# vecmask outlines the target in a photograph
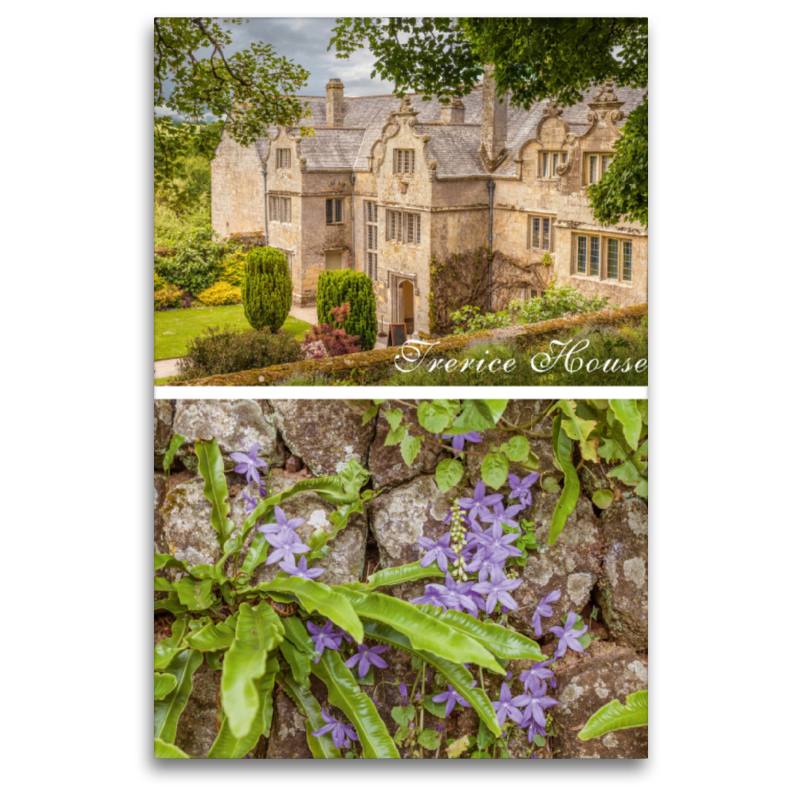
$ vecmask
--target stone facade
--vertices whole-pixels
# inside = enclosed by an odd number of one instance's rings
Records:
[[[644,91],[605,85],[588,93],[582,102],[565,110],[543,102],[526,111],[497,96],[489,70],[481,87],[451,104],[410,94],[399,105],[393,96],[345,98],[343,84],[335,78],[328,83],[326,97],[304,97],[312,117],[302,122],[315,133],[303,138],[299,128],[276,128],[250,148],[241,148],[224,132],[212,164],[212,223],[221,236],[264,229],[264,205],[269,202],[268,243],[288,254],[292,266],[295,303],[313,305],[320,271],[341,268],[365,271],[374,279],[380,326],[406,321],[410,332],[429,333],[430,260],[487,246],[523,267],[541,267],[545,252],[553,263],[543,272],[588,294],[600,294],[623,306],[647,302],[647,231],[636,223],[602,227],[593,219],[586,188],[607,166],[626,114],[642,102]],[[262,168],[267,170],[267,193],[265,197]],[[292,212],[281,210],[285,200]]]

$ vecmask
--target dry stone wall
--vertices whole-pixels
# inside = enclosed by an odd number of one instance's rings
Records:
[[[229,453],[257,440],[270,464],[270,492],[279,492],[302,478],[337,473],[352,457],[373,473],[371,488],[381,491],[331,544],[331,553],[319,564],[327,570],[322,579],[333,584],[365,579],[376,570],[418,560],[417,536],[438,539],[445,530],[443,521],[457,490],[441,495],[432,476],[441,453],[428,444],[410,469],[401,459],[398,447],[382,446],[389,426],[382,411],[364,427],[360,415],[342,400],[161,400],[154,403],[154,536],[156,549],[192,563],[214,563],[221,557],[190,445],[194,436],[217,437],[230,470]],[[562,594],[540,640],[544,653],[552,654],[554,637],[545,631],[570,609],[582,614],[598,638],[582,656],[569,650],[567,658],[554,664],[557,682],[556,731],[544,751],[544,758],[646,758],[647,729],[622,731],[582,743],[576,734],[595,711],[614,698],[624,702],[627,693],[647,688],[647,504],[637,498],[622,497],[603,513],[583,495],[555,545],[546,545],[556,495],[544,493],[537,482],[533,490],[533,505],[522,513],[534,523],[539,548],[518,571],[523,583],[514,595],[520,607],[511,620],[529,635],[533,605],[547,593],[559,589]],[[193,756],[204,757],[216,734],[219,674],[203,666],[194,676],[195,691],[181,719],[176,744]],[[310,758],[303,719],[278,686],[275,695],[275,710],[269,741],[261,740],[251,758]],[[391,734],[397,729],[390,710],[399,703],[396,682],[414,683],[409,655],[392,651],[385,654],[389,667],[373,685],[362,687],[373,699]],[[297,532],[307,542],[316,526],[325,527],[333,507],[311,493],[300,493],[286,503],[286,515],[309,520]],[[462,709],[442,721],[447,738],[477,732],[478,721],[472,709]],[[243,477],[229,471],[232,517],[238,527],[246,516]],[[511,401],[505,418],[522,425],[542,410],[549,401]],[[501,443],[513,433],[492,432],[481,445],[468,444],[467,467],[475,484],[479,457],[490,442]],[[173,432],[187,436],[168,479],[160,467]],[[543,472],[554,469],[549,442],[545,437],[533,444]],[[397,596],[408,599],[422,595],[422,584],[391,588]],[[312,690],[327,709],[326,689],[313,677]],[[256,577],[268,581],[277,567],[263,565]],[[513,680],[530,664],[512,661]],[[541,420],[532,430],[547,435],[550,422]],[[427,692],[433,691],[432,675],[428,674]]]

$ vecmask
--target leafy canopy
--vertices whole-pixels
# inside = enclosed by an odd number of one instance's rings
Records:
[[[557,104],[570,106],[580,101],[584,92],[610,78],[617,86],[647,87],[648,25],[646,18],[338,18],[329,47],[335,49],[338,58],[347,58],[362,46],[368,46],[375,58],[373,74],[394,82],[397,95],[418,91],[428,99],[438,94],[445,101],[468,94],[483,74],[485,64],[492,65],[499,94],[511,93],[511,104],[528,109],[535,103],[551,97]],[[647,225],[647,102],[628,118],[611,167],[589,194],[599,222],[614,223],[624,216]]]

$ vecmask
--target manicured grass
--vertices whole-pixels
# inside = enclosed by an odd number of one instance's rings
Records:
[[[205,331],[208,326],[223,326],[227,324],[238,329],[245,329],[249,327],[242,305],[234,305],[199,309],[185,309],[155,312],[155,337],[154,356],[155,360],[180,357],[186,354],[188,342]],[[282,327],[299,339],[303,338],[310,325],[293,317],[289,316]]]

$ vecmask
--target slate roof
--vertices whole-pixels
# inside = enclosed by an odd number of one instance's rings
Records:
[[[326,97],[302,97],[313,115],[302,122],[305,127],[314,127],[316,136],[302,139],[300,153],[306,157],[308,170],[332,169],[364,171],[368,169],[367,158],[375,141],[379,138],[391,112],[399,109],[400,100],[393,95],[344,98],[343,128],[338,129],[326,128]],[[417,132],[430,134],[429,154],[437,160],[437,177],[483,176],[488,174],[479,156],[481,127],[482,92],[479,88],[463,98],[465,117],[465,124],[440,124],[441,103],[435,99],[423,102],[422,95],[408,95],[413,108],[417,113]],[[511,106],[508,110],[506,146],[511,152],[495,175],[515,175],[514,159],[520,147],[533,137],[544,113],[545,103],[537,103],[529,111]],[[588,127],[587,115],[589,110],[587,105],[596,89],[585,92],[583,101],[563,110],[562,117],[576,134],[585,132]],[[619,87],[615,91],[626,114],[642,102],[646,89]],[[255,145],[260,158],[266,153],[267,139],[261,139]],[[277,134],[277,128],[270,128],[270,136]],[[299,127],[290,129],[294,133],[299,133]]]

